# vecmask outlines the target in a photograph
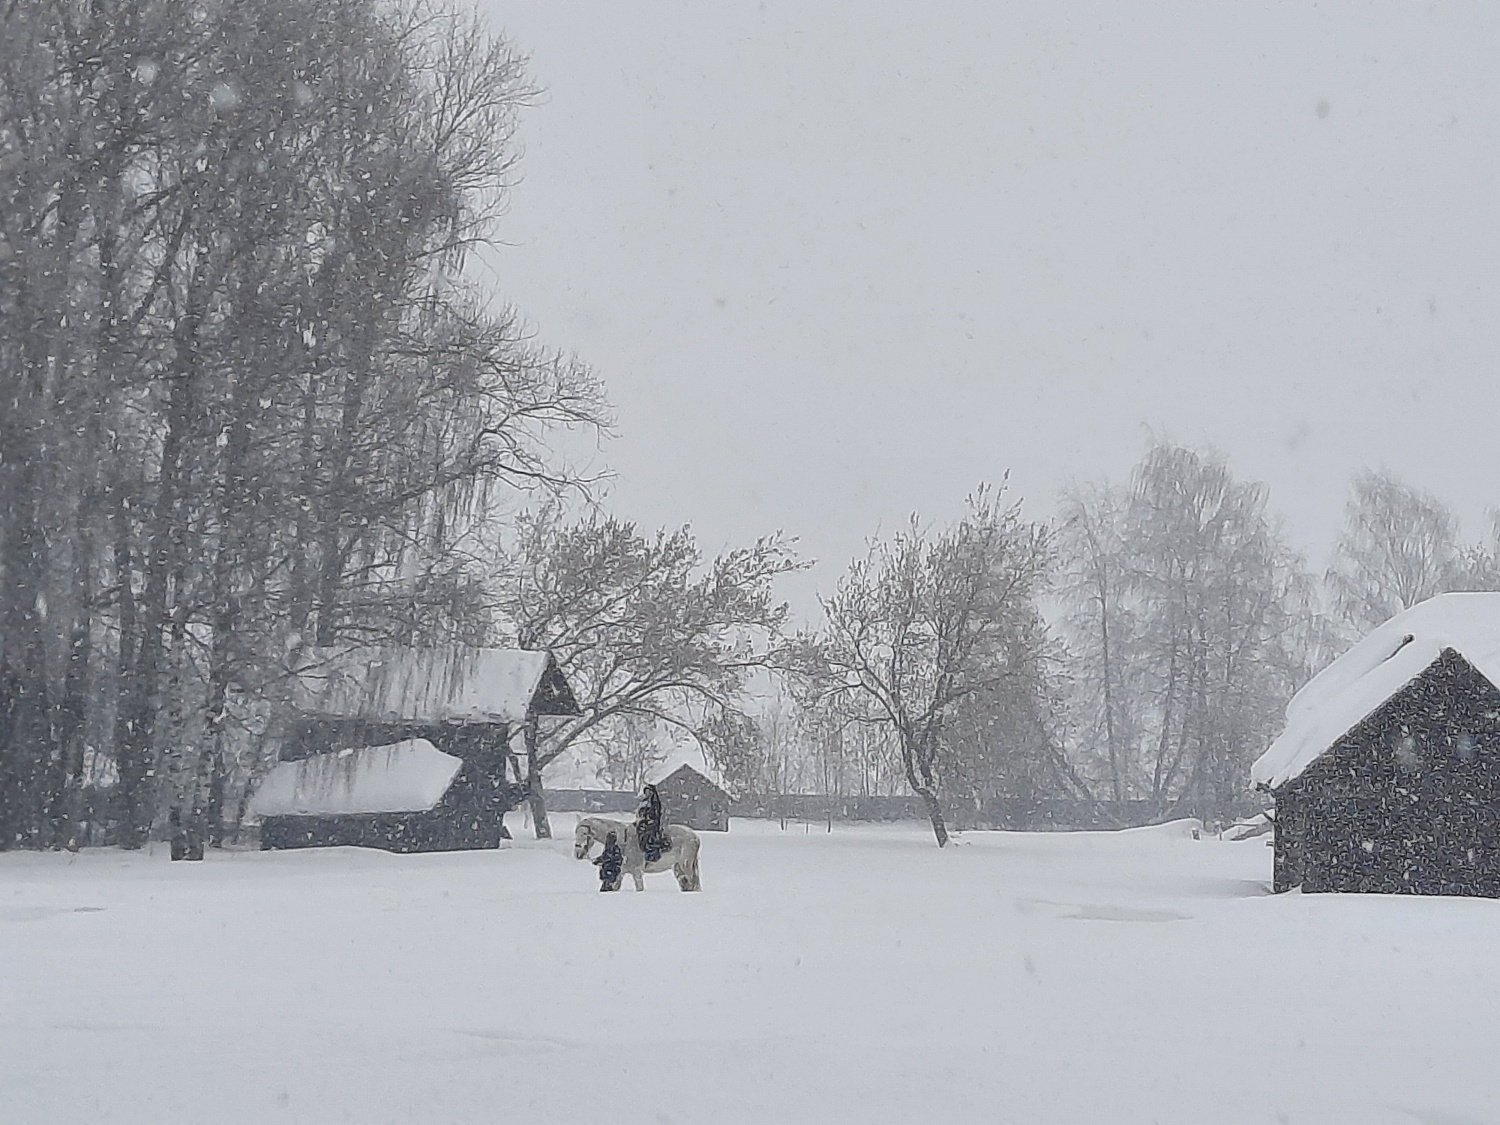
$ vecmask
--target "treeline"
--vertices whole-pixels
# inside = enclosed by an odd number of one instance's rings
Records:
[[[823,601],[823,621],[797,633],[775,591],[777,577],[806,565],[779,535],[705,559],[689,529],[650,531],[598,512],[571,518],[556,497],[584,484],[553,454],[555,429],[605,423],[601,387],[579,363],[531,343],[516,316],[463,284],[466,255],[489,233],[514,168],[515,115],[532,95],[521,57],[481,24],[420,0],[38,0],[0,5],[0,847],[79,846],[102,818],[130,846],[178,812],[206,820],[211,839],[243,820],[247,794],[275,757],[289,671],[309,648],[356,645],[514,645],[556,653],[582,714],[528,729],[509,760],[545,833],[544,771],[586,760],[613,784],[634,789],[675,740],[697,745],[739,793],[916,794],[939,839],[990,803],[1051,797],[1148,803],[1217,820],[1253,807],[1247,767],[1277,731],[1289,695],[1356,634],[1442,589],[1500,589],[1500,528],[1467,545],[1444,504],[1379,472],[1358,475],[1331,565],[1317,572],[1288,544],[1261,485],[1236,479],[1222,459],[1165,443],[1152,447],[1125,484],[1073,488],[1051,522],[1032,521],[1000,491],[978,491],[962,520],[937,529],[917,519],[854,562]],[[551,497],[520,516],[501,500],[538,485]]]
[[[942,844],[950,814],[971,823],[987,808],[1047,798],[1122,803],[1219,822],[1259,807],[1248,787],[1248,767],[1279,732],[1290,695],[1348,644],[1395,613],[1443,591],[1500,589],[1500,520],[1478,543],[1461,542],[1456,517],[1439,499],[1381,472],[1361,472],[1352,483],[1343,526],[1326,569],[1315,569],[1289,544],[1263,485],[1237,479],[1220,457],[1162,442],[1150,449],[1123,486],[1080,486],[1064,493],[1055,520],[1033,523],[994,492],[976,495],[965,517],[949,528],[928,529],[918,520],[853,564],[824,603],[825,624],[785,645],[786,689],[773,707],[738,719],[732,737],[704,742],[710,759],[737,790],[863,796],[910,792],[920,796]]]
[[[613,787],[634,790],[677,746],[695,746],[741,796],[794,793],[863,797],[915,794],[944,842],[950,822],[983,823],[985,810],[1056,798],[1222,821],[1260,807],[1248,784],[1249,765],[1279,732],[1290,695],[1348,643],[1397,612],[1446,589],[1500,589],[1500,525],[1479,543],[1461,543],[1456,518],[1439,500],[1383,473],[1362,472],[1353,479],[1344,525],[1326,569],[1315,569],[1290,544],[1261,484],[1238,479],[1220,457],[1164,442],[1150,448],[1123,485],[1083,485],[1066,490],[1051,521],[1029,520],[1002,490],[980,489],[955,524],[933,528],[918,518],[853,562],[824,599],[819,626],[796,632],[773,592],[776,576],[804,565],[779,537],[703,561],[688,529],[648,534],[613,518],[568,521],[552,510],[522,519],[491,574],[495,618],[509,643],[554,650],[578,696],[584,715],[542,727],[524,755],[534,823],[547,830],[541,770],[572,758]]]
[[[234,819],[221,806],[255,770],[290,651],[328,643],[483,641],[491,624],[485,569],[473,548],[502,489],[571,479],[548,454],[547,429],[602,421],[600,387],[578,363],[530,343],[516,317],[463,284],[464,256],[488,232],[513,170],[515,114],[531,95],[521,56],[477,21],[415,0],[33,0],[0,5],[0,847],[76,844],[90,780],[106,780],[120,797],[122,841],[134,844],[169,808],[207,808],[211,825]]]

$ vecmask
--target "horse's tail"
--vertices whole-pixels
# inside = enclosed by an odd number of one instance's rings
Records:
[[[684,841],[680,865],[676,873],[682,891],[700,891],[702,887],[699,863],[700,840],[695,835]]]

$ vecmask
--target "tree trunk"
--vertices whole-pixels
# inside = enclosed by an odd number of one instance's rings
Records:
[[[917,741],[921,737],[906,730],[900,730],[902,762],[908,785],[922,800],[932,825],[939,848],[946,847],[948,836],[935,783],[934,772],[932,767],[930,744],[924,745]]]
[[[932,826],[937,844],[940,848],[945,847],[949,840],[939,800],[936,793],[927,787],[917,787],[917,793],[921,798]]]
[[[251,786],[247,784],[242,787],[237,801],[232,831],[230,835],[231,842],[236,845],[240,843],[243,824],[248,811],[248,807],[252,792]]]
[[[1163,772],[1170,743],[1174,698],[1177,676],[1177,663],[1178,653],[1175,644],[1170,657],[1167,681],[1162,709],[1161,728],[1153,769],[1152,788],[1152,797],[1157,803],[1159,808],[1164,806],[1164,783]]]
[[[540,765],[538,763],[536,718],[531,718],[524,729],[527,763],[526,787],[536,839],[550,839],[552,835],[547,815]]]
[[[7,508],[0,523],[0,581],[4,581],[0,623],[0,848],[46,846],[50,841],[50,817],[57,787],[56,767],[62,764],[65,748],[57,743],[57,692],[48,674],[48,633],[64,615],[57,604],[50,616],[47,594],[47,552],[43,512],[51,498],[38,450],[21,450],[18,465],[7,474]]]
[[[115,677],[117,708],[113,745],[118,774],[121,803],[120,845],[129,850],[140,846],[144,838],[144,827],[150,820],[144,809],[151,756],[153,714],[148,690],[139,676],[143,667],[154,658],[145,651],[147,645],[134,592],[135,558],[132,548],[130,515],[123,503],[123,490],[114,515],[116,523],[115,574],[119,603],[118,609],[119,629],[117,664]]]
[[[49,415],[49,370],[66,366],[59,341],[68,334],[44,330],[43,319],[62,303],[47,304],[45,291],[35,314],[23,305],[14,323],[23,327],[23,342],[16,372],[6,372],[8,388],[0,464],[0,641],[0,848],[45,846],[50,840],[50,817],[56,791],[56,770],[66,751],[56,742],[56,713],[60,691],[49,672],[48,641],[66,621],[62,598],[50,598],[47,522],[64,505],[55,466],[68,452],[54,432]],[[65,260],[53,276],[66,277]],[[71,246],[71,234],[60,245]]]
[[[225,837],[224,815],[225,795],[227,784],[227,775],[223,758],[219,752],[215,751],[212,758],[207,800],[205,833],[208,846],[214,848],[222,848]]]
[[[180,635],[182,622],[174,623],[168,600],[172,579],[183,575],[186,536],[178,496],[183,488],[190,428],[194,413],[199,311],[194,292],[190,294],[173,333],[176,355],[166,381],[169,393],[165,408],[166,429],[161,448],[155,502],[146,522],[143,603],[136,606],[141,632],[121,711],[124,722],[117,754],[124,808],[120,842],[126,849],[139,847],[149,834],[156,811],[159,726],[166,663],[180,655],[181,647],[165,648],[165,632],[171,623]],[[180,582],[175,593],[182,597]]]
[[[1104,564],[1098,563],[1098,597],[1100,608],[1100,630],[1103,684],[1103,703],[1112,792],[1116,803],[1122,802],[1123,798],[1120,758],[1114,721],[1115,707],[1112,688],[1113,672],[1111,657],[1109,625],[1110,606],[1108,596],[1108,579]]]

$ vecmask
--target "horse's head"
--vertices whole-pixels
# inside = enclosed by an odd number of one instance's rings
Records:
[[[574,852],[576,859],[586,859],[594,841],[589,826],[585,823],[579,823],[575,831]]]

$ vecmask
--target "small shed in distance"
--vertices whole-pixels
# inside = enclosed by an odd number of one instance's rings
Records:
[[[677,768],[655,785],[662,802],[664,818],[667,823],[680,824],[698,831],[729,831],[730,795],[700,772],[685,764]]]
[[[1275,799],[1274,890],[1406,893],[1500,897],[1500,675],[1500,593],[1442,594],[1391,618],[1317,675],[1292,699],[1284,732],[1252,767],[1252,781]]]
[[[512,755],[509,738],[523,725],[545,715],[577,715],[578,708],[568,684],[549,652],[450,648],[309,653],[294,672],[290,711],[278,764],[262,782],[250,806],[260,815],[262,849],[365,845],[400,852],[497,847],[504,835],[503,814],[520,803],[524,792]]]

